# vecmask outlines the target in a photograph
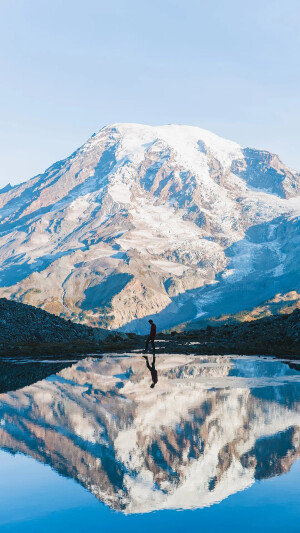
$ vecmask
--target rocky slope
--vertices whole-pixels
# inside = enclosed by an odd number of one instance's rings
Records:
[[[38,356],[42,358],[51,354],[65,355],[70,354],[74,356],[79,353],[88,353],[89,351],[118,350],[120,346],[124,349],[136,346],[136,342],[132,343],[131,338],[127,334],[115,333],[99,328],[93,328],[70,322],[40,309],[5,299],[0,299],[0,356],[13,354],[14,356],[23,355]],[[4,373],[4,369],[0,381],[0,389]],[[39,378],[38,372],[33,382]]]
[[[162,509],[184,509],[210,506],[253,484],[256,479],[264,479],[287,472],[300,455],[300,432],[299,373],[278,361],[221,357],[168,356],[157,358],[158,382],[154,389],[150,389],[151,376],[142,357],[108,357],[98,361],[87,359],[65,370],[58,375],[16,392],[0,396],[0,447],[13,453],[22,452],[50,465],[61,474],[75,479],[113,509],[127,513],[139,513]]]
[[[0,298],[0,352],[2,371],[0,378],[0,392],[11,390],[33,383],[66,366],[66,362],[77,360],[81,354],[119,352],[140,352],[144,350],[145,337],[131,333],[124,333],[89,327],[62,319],[39,308]],[[295,310],[292,314],[267,317],[263,319],[242,322],[234,322],[212,328],[219,322],[209,321],[204,327],[197,329],[197,321],[186,324],[173,331],[159,332],[156,344],[156,353],[215,354],[269,354],[275,356],[288,356],[296,359],[300,357],[300,310]]]
[[[275,154],[242,147],[199,128],[175,125],[154,127],[132,124],[116,124],[102,129],[69,157],[53,165],[42,174],[23,184],[0,192],[0,295],[33,305],[82,323],[116,328],[123,327],[128,331],[144,332],[148,317],[156,314],[162,330],[201,316],[208,317],[254,309],[264,301],[292,292],[299,293],[299,207],[300,175],[285,166]]]
[[[170,353],[175,352],[206,354],[235,354],[289,356],[295,359],[299,359],[300,355],[300,310],[295,310],[294,313],[276,316],[270,316],[262,319],[240,322],[234,322],[220,326],[215,327],[211,327],[210,323],[215,325],[215,321],[210,321],[206,327],[201,329],[195,329],[197,322],[192,322],[185,325],[185,330],[160,335],[159,351]]]

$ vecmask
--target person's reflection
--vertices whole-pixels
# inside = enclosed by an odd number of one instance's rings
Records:
[[[147,356],[143,356],[146,361],[146,365],[151,374],[152,380],[152,384],[149,386],[153,389],[158,381],[158,378],[157,371],[155,367],[155,354],[153,354],[152,364],[150,366],[149,361]]]

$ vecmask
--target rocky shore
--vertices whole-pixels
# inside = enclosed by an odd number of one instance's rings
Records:
[[[0,393],[18,389],[31,384],[59,371],[72,364],[89,354],[95,357],[101,357],[100,353],[115,352],[134,349],[141,340],[134,335],[108,331],[98,328],[92,328],[63,319],[38,308],[2,298],[0,302]]]
[[[86,356],[100,357],[106,353],[140,353],[144,348],[144,337],[131,333],[127,334],[89,327],[68,321],[39,309],[13,301],[0,298],[0,362],[1,366],[0,381],[0,393],[18,389],[35,382],[57,372]],[[233,354],[256,355],[270,355],[297,360],[300,360],[300,309],[288,315],[281,315],[235,324],[228,324],[216,327],[209,326],[200,330],[163,333],[158,333],[156,345],[157,354],[171,354],[220,355]]]

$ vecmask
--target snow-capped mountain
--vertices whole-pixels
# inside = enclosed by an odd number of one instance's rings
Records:
[[[127,513],[141,513],[162,509],[186,509],[210,506],[251,485],[258,479],[265,479],[287,472],[300,455],[300,432],[299,373],[280,362],[272,360],[235,359],[228,357],[178,356],[157,357],[158,383],[154,389],[150,389],[151,376],[142,357],[107,357],[100,360],[86,359],[54,376],[18,391],[0,396],[0,447],[14,453],[21,452],[50,465],[61,474],[75,479],[113,509]]]
[[[42,174],[20,185],[0,193],[0,296],[12,298],[85,323],[142,332],[149,316],[156,315],[161,329],[203,316],[213,316],[250,309],[279,294],[285,294],[299,289],[299,213],[300,175],[285,166],[275,154],[242,147],[199,128],[175,125],[153,127],[135,124],[116,124],[104,128],[68,158],[53,165]]]

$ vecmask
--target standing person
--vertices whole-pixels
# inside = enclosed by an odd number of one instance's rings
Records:
[[[150,333],[148,337],[147,337],[145,349],[145,354],[148,350],[148,347],[150,341],[152,346],[153,352],[154,355],[155,353],[155,346],[154,341],[156,337],[156,324],[150,318],[149,323],[151,327],[150,328]]]

